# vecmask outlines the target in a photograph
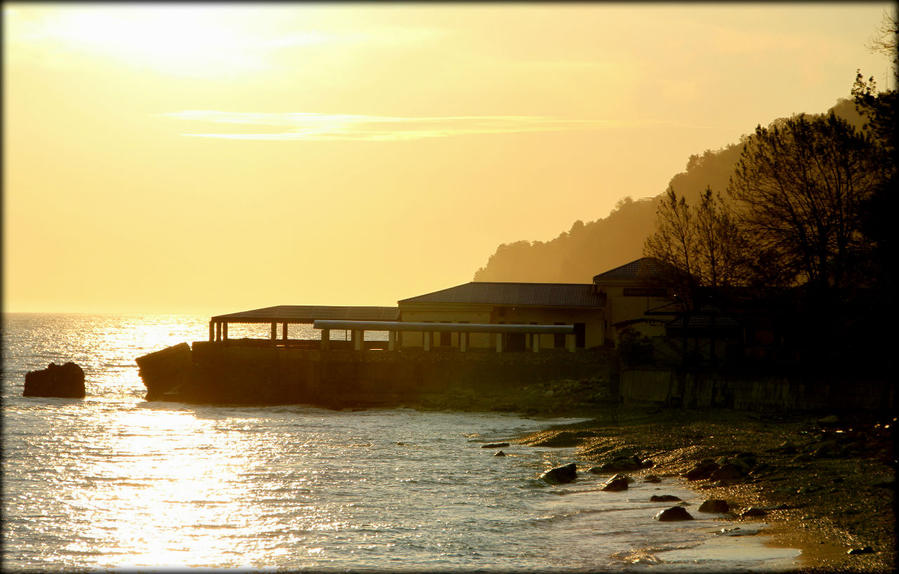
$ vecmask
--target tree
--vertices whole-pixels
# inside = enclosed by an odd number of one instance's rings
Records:
[[[754,256],[754,272],[770,283],[788,285],[806,284],[817,290],[846,286],[850,281],[860,279],[851,272],[870,246],[861,232],[861,205],[870,198],[881,178],[870,137],[858,132],[845,121],[832,114],[810,117],[802,114],[778,121],[767,128],[757,127],[754,135],[748,139],[728,187],[728,193],[735,203],[736,222],[746,235]]]
[[[701,195],[697,205],[691,206],[669,186],[657,209],[656,231],[645,241],[644,254],[662,262],[669,271],[664,281],[683,297],[688,305],[695,306],[694,293],[698,287],[726,287],[741,283],[745,276],[742,237],[734,225],[732,215],[719,194],[714,194],[709,186]]]

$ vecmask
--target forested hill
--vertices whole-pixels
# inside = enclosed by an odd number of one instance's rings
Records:
[[[654,231],[657,203],[666,190],[658,190],[658,196],[634,201],[629,197],[622,199],[607,217],[585,223],[579,220],[567,231],[547,242],[525,240],[500,245],[484,267],[478,269],[474,276],[474,281],[566,282],[577,283],[590,283],[594,275],[642,257],[644,240]],[[715,192],[725,192],[730,177],[742,151],[744,135],[741,141],[717,150],[708,150],[700,155],[691,155],[687,162],[686,170],[673,176],[669,183],[679,195],[684,195],[688,202],[693,202],[708,185]],[[852,101],[842,100],[832,109],[836,114],[859,127],[861,120]]]

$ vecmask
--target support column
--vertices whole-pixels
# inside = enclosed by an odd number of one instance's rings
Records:
[[[354,343],[354,348],[357,352],[363,350],[364,334],[364,330],[354,330],[352,336]]]
[[[223,341],[227,341],[228,337],[228,324],[229,323],[226,322],[222,323],[222,339]]]
[[[277,339],[277,323],[272,321],[271,326],[271,330],[270,337],[272,341],[276,341]]]
[[[396,349],[397,331],[388,331],[388,350],[393,351]]]
[[[214,341],[217,341],[216,342],[220,340],[220,324],[221,323],[217,322],[214,325]]]
[[[532,341],[532,349],[534,353],[535,353],[539,352],[540,348],[540,341],[541,335],[537,333],[535,333],[531,335]]]
[[[565,339],[566,349],[570,352],[575,352],[576,348],[576,338],[575,334],[566,334]]]
[[[209,341],[212,342],[214,341],[215,331],[214,322],[210,320],[209,325]]]
[[[496,344],[496,352],[498,353],[502,353],[503,351],[503,333],[497,333],[495,334],[496,338],[495,342]]]
[[[432,333],[429,331],[425,331],[423,334],[423,345],[424,351],[430,351],[431,347],[431,343]]]
[[[321,350],[330,350],[330,329],[321,329]]]
[[[468,346],[468,332],[460,332],[459,335],[460,352],[467,352]]]
[[[288,323],[286,322],[282,322],[282,340],[285,346],[287,345],[288,339]]]

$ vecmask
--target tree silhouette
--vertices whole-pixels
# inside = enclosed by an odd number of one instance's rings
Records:
[[[850,279],[855,279],[851,271],[868,246],[861,232],[861,205],[871,197],[880,180],[880,172],[870,138],[860,133],[845,121],[831,113],[826,116],[799,115],[776,122],[767,128],[757,127],[755,133],[746,143],[727,191],[735,202],[737,224],[745,233],[755,259],[754,272],[770,283],[787,285],[806,284],[817,290],[846,286]]]

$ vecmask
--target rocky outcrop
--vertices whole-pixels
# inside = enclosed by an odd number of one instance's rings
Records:
[[[165,398],[167,394],[180,389],[191,379],[193,363],[191,348],[185,342],[136,358],[139,369],[139,373],[148,391],[146,396],[146,400],[159,400]]]
[[[674,521],[693,520],[693,517],[682,507],[676,506],[661,511],[655,515],[654,519],[661,521]]]
[[[653,495],[649,498],[651,502],[677,502],[682,500],[674,495]]]
[[[80,366],[72,362],[67,362],[60,366],[51,362],[45,370],[31,371],[26,374],[23,395],[27,397],[48,397],[85,398],[85,378],[83,370]]]
[[[566,483],[574,481],[577,475],[576,465],[574,462],[569,464],[553,468],[543,473],[540,478],[549,483],[554,484]]]

